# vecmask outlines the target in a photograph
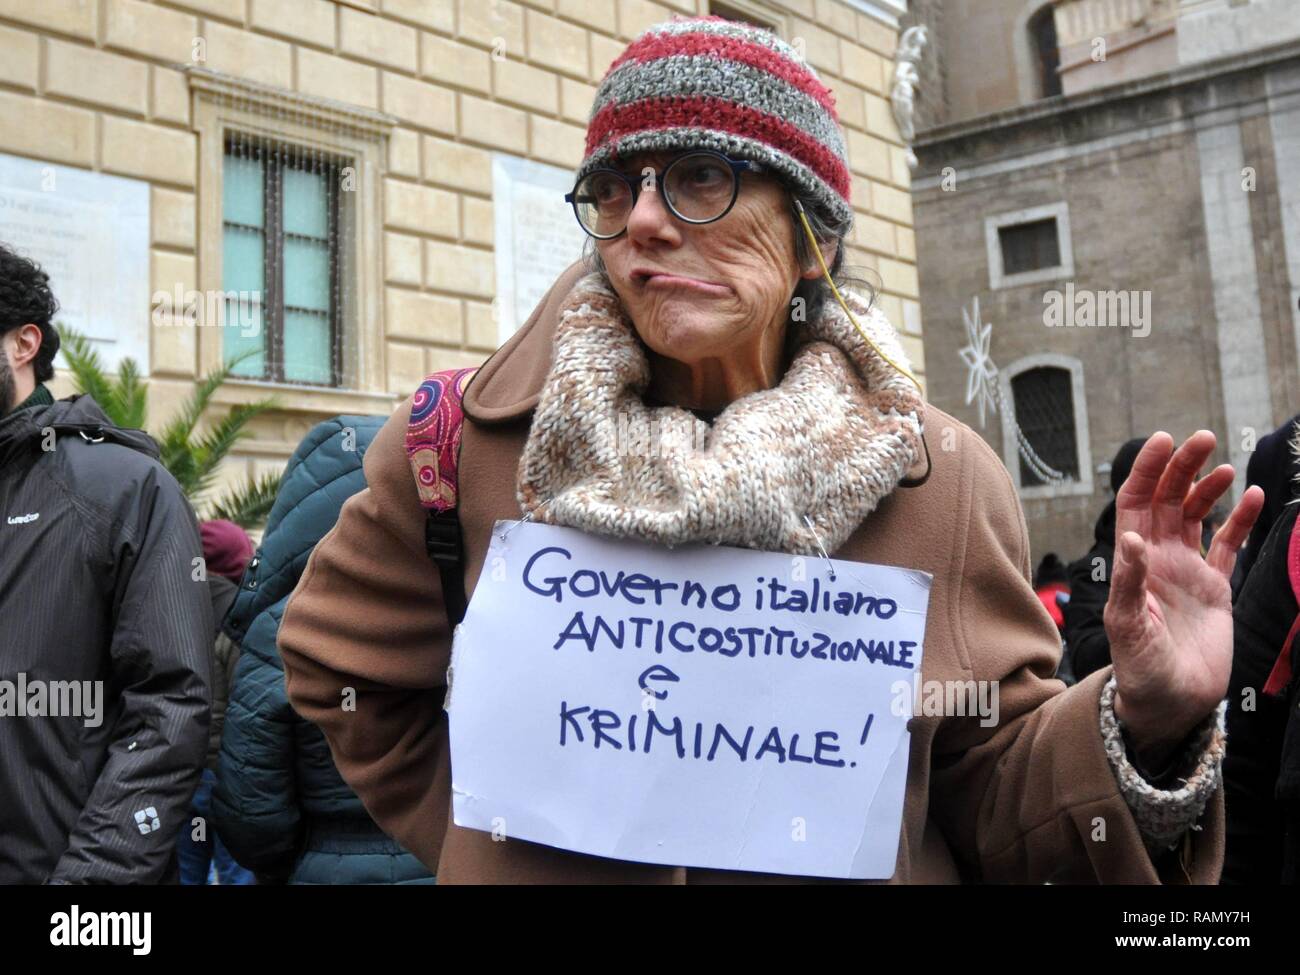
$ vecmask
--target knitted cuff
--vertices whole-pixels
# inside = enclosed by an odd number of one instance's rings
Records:
[[[1122,725],[1114,713],[1116,681],[1113,673],[1103,687],[1100,698],[1100,726],[1104,747],[1123,796],[1130,809],[1149,852],[1154,856],[1175,847],[1186,831],[1192,829],[1221,782],[1226,739],[1225,723],[1226,699],[1189,735],[1185,749],[1174,766],[1183,774],[1176,775],[1177,788],[1161,789],[1146,779],[1130,759],[1125,744]]]

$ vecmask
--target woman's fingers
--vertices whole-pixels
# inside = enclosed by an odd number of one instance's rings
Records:
[[[1219,499],[1232,485],[1236,473],[1231,465],[1225,464],[1217,467],[1194,485],[1183,506],[1183,519],[1197,522],[1204,521]]]
[[[1113,642],[1117,637],[1126,643],[1136,641],[1146,627],[1148,561],[1145,542],[1137,532],[1127,531],[1117,539],[1110,591],[1104,613],[1106,629]]]
[[[1183,538],[1184,533],[1184,506],[1197,474],[1213,452],[1216,442],[1212,431],[1200,430],[1187,439],[1174,453],[1162,474],[1152,497],[1152,523],[1154,532]]]
[[[1117,494],[1116,501],[1118,510],[1140,510],[1149,507],[1173,449],[1173,440],[1169,434],[1161,431],[1152,435],[1143,446],[1135,459],[1130,473]]]
[[[1154,434],[1145,442],[1135,459],[1129,475],[1116,494],[1116,537],[1129,530],[1135,530],[1145,535],[1150,533],[1150,513],[1152,498],[1173,450],[1173,440],[1169,434],[1161,431]]]
[[[1263,490],[1258,486],[1252,486],[1244,494],[1225,523],[1215,535],[1206,559],[1208,565],[1229,578],[1235,566],[1237,553],[1248,536],[1263,506],[1265,498]]]

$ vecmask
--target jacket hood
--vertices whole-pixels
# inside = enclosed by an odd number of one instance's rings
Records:
[[[155,460],[160,460],[160,451],[155,441],[146,432],[115,426],[94,399],[87,394],[78,394],[46,406],[19,410],[0,419],[0,465],[27,450],[39,450],[44,429],[53,428],[59,435],[80,434],[93,443],[101,438],[143,453]]]
[[[230,638],[240,643],[256,617],[292,593],[315,545],[334,525],[345,502],[366,485],[362,464],[365,452],[387,418],[345,414],[318,424],[302,440],[288,462],[262,538],[245,573],[238,596],[225,621],[224,630]]]

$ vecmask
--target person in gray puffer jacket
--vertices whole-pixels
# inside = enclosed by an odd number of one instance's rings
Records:
[[[233,606],[225,619],[225,633],[242,647],[226,712],[212,810],[214,826],[238,863],[257,873],[259,882],[285,881],[294,884],[429,884],[435,881],[424,865],[377,827],[335,768],[326,740],[317,727],[298,716],[288,702],[276,638],[283,610],[316,544],[334,525],[345,500],[366,487],[361,459],[382,424],[383,417],[341,416],[317,425],[303,440],[289,461],[259,549],[250,563]]]

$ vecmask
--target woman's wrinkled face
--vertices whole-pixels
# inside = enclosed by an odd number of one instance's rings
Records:
[[[622,237],[596,243],[610,280],[643,340],[656,353],[685,363],[744,354],[745,348],[758,348],[765,333],[786,323],[789,302],[799,278],[787,190],[771,175],[742,173],[738,198],[729,213],[713,223],[694,225],[680,220],[669,211],[659,192],[642,188]],[[618,168],[639,180],[644,167],[653,166],[657,174],[679,152],[640,153],[626,158]]]

